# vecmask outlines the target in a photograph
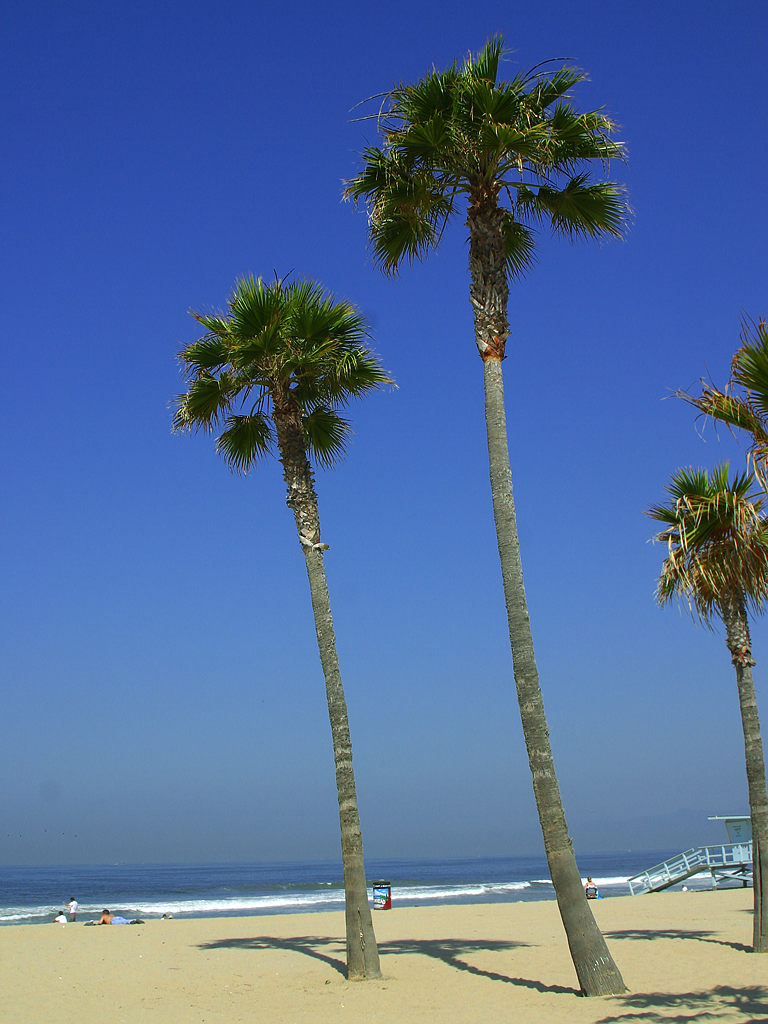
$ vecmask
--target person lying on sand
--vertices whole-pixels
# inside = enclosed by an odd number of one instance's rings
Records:
[[[95,923],[98,925],[143,925],[143,921],[130,921],[126,918],[121,918],[120,914],[112,912],[105,908],[101,912],[101,918]]]

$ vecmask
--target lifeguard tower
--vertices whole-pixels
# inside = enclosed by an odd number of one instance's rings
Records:
[[[729,842],[718,846],[706,846],[690,849],[629,879],[628,884],[632,895],[663,890],[690,877],[707,871],[711,873],[714,889],[725,883],[739,883],[744,887],[751,886],[753,881],[752,864],[752,833],[750,816],[711,816],[709,820],[720,820],[724,822]]]

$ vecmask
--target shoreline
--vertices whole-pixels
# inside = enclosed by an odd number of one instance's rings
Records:
[[[129,918],[155,919],[167,913],[183,918],[248,916],[279,913],[337,912],[344,908],[342,867],[334,862],[286,863],[116,865],[5,869],[0,926],[50,922],[64,897],[74,893],[78,899],[80,921],[99,917],[104,906]],[[393,901],[396,907],[489,904],[555,899],[544,857],[472,858],[473,859],[372,861],[368,864],[369,892],[371,898],[374,878],[391,880]],[[628,878],[655,861],[656,851],[628,853],[592,855],[584,858],[584,879],[590,873],[605,900],[629,894]],[[709,874],[687,881],[691,888],[712,888]]]
[[[224,1024],[266,1019],[275,1024],[335,1024],[342,1021],[370,1024],[412,1024],[431,1020],[455,1024],[496,1024],[514,1019],[522,1024],[607,1024],[615,1022],[690,1020],[702,1024],[739,1024],[768,1018],[768,957],[750,954],[752,892],[751,888],[615,897],[590,904],[630,992],[624,996],[585,999],[580,996],[555,900],[392,909],[373,914],[384,978],[376,981],[349,983],[344,976],[344,912],[146,920],[145,925],[89,927],[80,922],[41,928],[32,923],[0,929],[0,981],[5,1021],[21,1024],[43,1019],[59,1024],[108,1016],[111,1021]]]

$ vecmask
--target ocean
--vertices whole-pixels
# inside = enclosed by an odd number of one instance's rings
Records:
[[[73,895],[79,903],[78,921],[97,920],[104,907],[129,918],[232,916],[343,910],[342,864],[333,862],[301,863],[249,863],[46,866],[42,867],[14,866],[0,868],[0,925],[48,923]],[[554,893],[544,857],[372,860],[366,862],[367,882],[386,881],[392,885],[392,906],[408,906],[507,902],[554,899]],[[591,875],[603,898],[629,894],[627,879],[679,852],[666,850],[580,856],[579,865],[584,877]],[[707,873],[685,880],[689,888],[711,888],[711,877]]]

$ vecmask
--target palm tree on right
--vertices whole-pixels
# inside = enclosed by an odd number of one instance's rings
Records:
[[[675,597],[682,599],[699,619],[709,627],[715,617],[724,623],[727,645],[736,674],[743,731],[753,842],[754,915],[753,924],[753,951],[768,952],[768,799],[763,751],[752,669],[754,665],[747,612],[762,613],[768,594],[768,520],[765,515],[765,494],[753,492],[755,478],[746,473],[730,479],[728,462],[711,470],[690,468],[677,470],[667,488],[669,503],[650,507],[648,515],[665,526],[654,539],[667,544],[667,554],[657,586],[657,600],[663,605]]]
[[[505,415],[502,369],[509,329],[507,309],[510,283],[533,266],[536,247],[535,227],[540,224],[569,239],[621,237],[629,215],[621,187],[612,182],[590,179],[594,164],[604,170],[611,159],[623,157],[623,145],[612,138],[615,126],[601,111],[577,112],[569,92],[587,77],[579,70],[567,66],[546,72],[543,65],[504,81],[499,75],[504,43],[494,36],[479,54],[443,71],[433,70],[417,83],[398,85],[383,97],[376,118],[383,145],[365,149],[363,169],[346,186],[345,197],[367,205],[374,258],[386,274],[394,274],[403,263],[422,258],[439,245],[450,217],[465,210],[469,239],[469,296],[474,318],[474,340],[482,362],[491,491],[518,701],[549,870],[574,965],[583,994],[591,996],[623,993],[626,988],[587,903],[569,835],[556,774],[534,652],[517,531]]]

